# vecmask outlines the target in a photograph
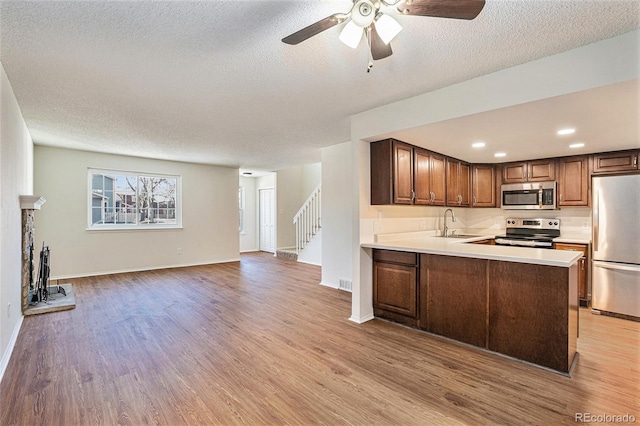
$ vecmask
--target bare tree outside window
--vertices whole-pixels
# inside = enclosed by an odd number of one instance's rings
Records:
[[[178,177],[168,176],[156,176],[90,171],[90,203],[89,223],[91,227],[105,228],[127,227],[134,225],[152,226],[157,225],[178,225]]]

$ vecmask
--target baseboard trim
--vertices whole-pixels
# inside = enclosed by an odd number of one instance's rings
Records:
[[[188,267],[210,265],[224,263],[235,262],[240,261],[240,257],[221,260],[210,262],[205,262],[185,264],[144,267],[128,269],[107,271],[78,274],[65,275],[50,277],[50,281],[56,281],[69,279],[91,277],[125,273],[138,272],[166,269],[183,268]]]
[[[24,317],[25,316],[21,315],[17,322],[15,326],[5,351],[0,362],[0,383],[2,380],[5,372],[8,365],[18,337]]]
[[[374,319],[374,317],[373,313],[358,318],[358,317],[351,316],[349,319],[349,321],[350,321],[360,324],[367,322]]]
[[[322,280],[319,284],[326,287],[334,289],[339,289],[338,285],[334,285],[334,284],[323,281]]]
[[[298,257],[298,262],[301,263],[312,265],[320,267],[322,267],[322,264],[314,262],[307,261],[303,260],[300,260]]]

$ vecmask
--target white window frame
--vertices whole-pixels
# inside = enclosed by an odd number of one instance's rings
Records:
[[[173,175],[132,171],[128,170],[104,169],[88,168],[87,177],[87,231],[120,231],[127,230],[131,231],[138,230],[182,229],[182,180],[180,175]],[[154,223],[148,224],[135,223],[129,224],[92,224],[92,198],[93,194],[92,189],[92,174],[136,176],[136,182],[138,182],[140,177],[164,178],[176,180],[176,189],[175,208],[176,224],[171,224]]]

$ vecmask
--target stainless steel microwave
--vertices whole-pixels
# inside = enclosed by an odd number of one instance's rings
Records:
[[[501,208],[512,210],[549,210],[556,209],[556,199],[557,183],[554,181],[547,181],[543,182],[536,182],[512,184],[503,184],[501,187]]]

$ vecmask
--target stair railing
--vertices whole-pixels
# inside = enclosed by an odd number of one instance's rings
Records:
[[[305,247],[317,233],[321,226],[321,185],[318,185],[311,194],[299,210],[294,217],[293,221],[296,231],[296,251],[297,253]]]

